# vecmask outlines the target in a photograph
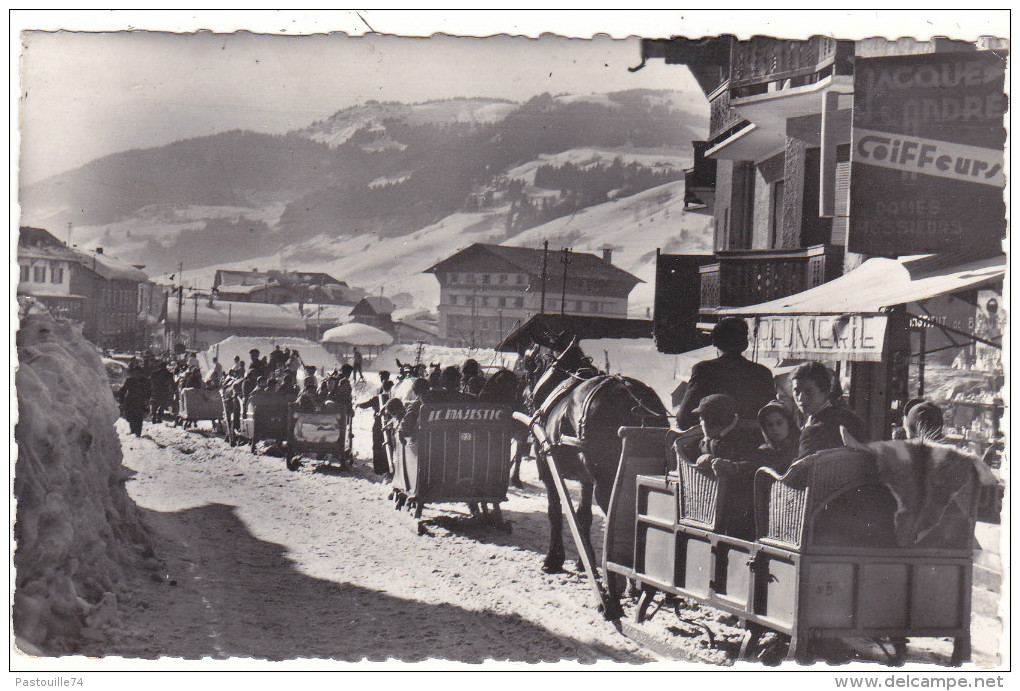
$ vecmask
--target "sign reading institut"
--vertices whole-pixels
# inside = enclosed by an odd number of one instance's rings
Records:
[[[750,334],[751,348],[756,356],[775,357],[781,359],[815,359],[861,361],[881,361],[887,322],[886,315],[834,315],[781,315],[750,317],[746,318]]]
[[[1005,139],[1003,119],[1007,104],[1004,88],[1005,58],[995,52],[979,51],[857,59],[855,69],[848,250],[865,254],[889,256],[947,251],[986,255],[1000,253],[1005,227],[1003,151]]]

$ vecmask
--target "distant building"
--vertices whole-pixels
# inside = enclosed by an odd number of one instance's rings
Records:
[[[231,336],[252,337],[287,337],[304,338],[308,332],[305,321],[297,311],[282,305],[211,300],[207,295],[196,292],[186,296],[179,306],[176,296],[169,301],[166,325],[167,344],[174,343],[174,334],[178,329],[178,314],[180,318],[180,334],[177,340],[193,350],[203,350]]]
[[[277,270],[261,271],[255,269],[244,271],[219,269],[214,276],[213,291],[218,299],[228,301],[276,304],[308,302],[341,305],[354,305],[366,294],[363,290],[350,287],[347,283],[322,272],[290,272]]]
[[[573,252],[567,253],[566,280],[564,285],[564,250],[549,251],[545,257],[545,301],[542,305],[543,250],[476,243],[429,268],[424,272],[434,274],[441,285],[438,336],[443,344],[491,347],[499,343],[511,330],[525,322],[529,316],[542,312],[613,317],[627,317],[628,295],[641,280],[612,264],[611,249],[605,249],[601,258],[592,254]]]
[[[56,315],[80,324],[84,337],[101,347],[122,350],[133,350],[147,345],[144,324],[138,320],[141,287],[149,284],[148,276],[138,268],[104,254],[102,247],[91,252],[70,248],[43,228],[20,227],[18,246],[19,282],[17,292],[22,295],[31,295],[43,303]]]
[[[394,331],[392,316],[394,305],[389,299],[381,296],[370,296],[362,299],[355,305],[351,312],[351,321],[364,324],[378,328],[392,335]]]

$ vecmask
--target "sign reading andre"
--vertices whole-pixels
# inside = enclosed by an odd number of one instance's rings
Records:
[[[886,315],[856,315],[835,314],[831,315],[783,315],[747,317],[752,350],[756,355],[774,357],[781,359],[793,358],[862,361],[881,361],[887,321]]]
[[[1007,104],[1004,88],[1005,56],[988,51],[973,51],[856,59],[850,190],[850,229],[847,249],[854,252],[887,256],[946,251],[962,251],[997,254],[1005,229],[1003,150],[1005,141],[1004,116]]]

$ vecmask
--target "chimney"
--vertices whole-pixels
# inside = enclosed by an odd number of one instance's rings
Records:
[[[602,246],[602,257],[603,261],[609,264],[612,264],[612,258],[613,248],[606,246]]]
[[[96,254],[101,255],[103,254],[103,247],[97,247],[95,251]]]

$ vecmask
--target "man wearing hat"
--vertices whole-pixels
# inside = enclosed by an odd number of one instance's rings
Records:
[[[719,353],[719,357],[699,362],[693,367],[687,390],[677,412],[678,427],[687,429],[699,423],[697,409],[702,399],[713,394],[726,394],[736,401],[738,414],[741,420],[753,421],[757,419],[758,411],[776,397],[772,372],[766,367],[748,360],[741,355],[748,346],[748,328],[745,320],[730,317],[722,319],[712,331],[712,342]]]

